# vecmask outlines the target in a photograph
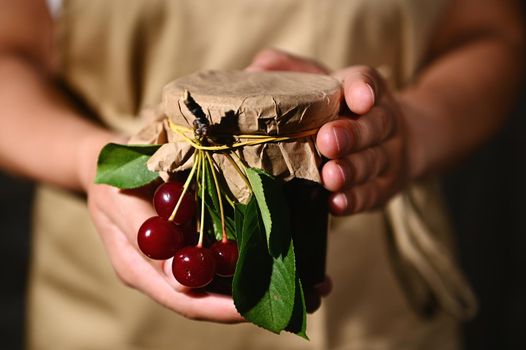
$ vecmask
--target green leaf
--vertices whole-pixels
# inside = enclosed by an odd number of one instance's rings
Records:
[[[205,205],[210,216],[212,222],[213,232],[216,240],[220,241],[222,238],[222,229],[221,222],[220,213],[215,210],[212,206],[205,202]],[[225,216],[225,229],[227,234],[227,238],[231,240],[236,240],[235,226],[234,221],[231,217]]]
[[[235,203],[234,214],[234,220],[235,234],[238,245],[239,246],[241,246],[242,242],[242,240],[241,242],[242,236],[243,222],[246,210],[247,205],[240,203]]]
[[[272,176],[260,169],[254,168],[246,168],[246,174],[251,186],[259,208],[264,226],[269,250],[270,253],[274,258],[288,253],[288,248],[291,244],[290,216],[286,198],[284,197],[282,184]]]
[[[219,200],[215,184],[212,173],[212,170],[210,165],[207,160],[206,162],[205,171],[205,180],[206,192],[211,201],[216,212],[220,212]],[[205,201],[207,202],[210,200],[206,199]]]
[[[302,285],[299,277],[296,277],[296,282],[295,289],[296,287],[294,306],[291,318],[286,328],[286,331],[296,334],[309,341],[306,331],[307,322],[305,300]]]
[[[257,203],[253,195],[247,205],[244,217],[239,249],[239,256],[233,283],[233,297],[237,310],[249,321],[277,334],[286,328],[290,321],[295,303],[296,280],[295,261],[292,240],[289,239],[289,246],[286,254],[273,258],[269,253],[266,244],[265,233]]]
[[[106,184],[123,189],[132,189],[140,187],[152,182],[158,178],[158,174],[148,170],[146,164],[149,158],[156,152],[160,145],[122,145],[111,143],[105,146],[100,152],[97,165],[97,171],[95,183],[100,184]]]

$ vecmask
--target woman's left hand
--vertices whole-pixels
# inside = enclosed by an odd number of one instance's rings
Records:
[[[400,190],[407,181],[410,173],[408,158],[408,137],[400,104],[376,70],[365,66],[352,66],[331,74],[342,82],[347,111],[343,111],[339,119],[325,124],[320,129],[317,136],[317,146],[322,155],[329,159],[324,165],[321,171],[322,180],[325,187],[332,192],[330,199],[330,207],[333,214],[346,215],[361,212],[379,207]],[[318,63],[276,50],[270,49],[258,54],[247,70],[285,70],[325,74],[329,71]]]

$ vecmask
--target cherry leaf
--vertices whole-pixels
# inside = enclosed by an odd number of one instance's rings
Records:
[[[97,171],[95,183],[100,184],[107,184],[122,189],[134,189],[149,184],[159,177],[157,173],[148,170],[146,164],[149,158],[156,152],[160,145],[123,145],[111,143],[104,146],[100,153],[97,164]]]
[[[253,195],[245,210],[241,235],[239,251],[239,256],[233,281],[233,295],[235,306],[242,316],[249,321],[274,333],[279,333],[289,325],[295,304],[296,280],[295,261],[292,241],[289,236],[289,245],[287,253],[273,258],[269,253],[266,242],[265,232],[256,199]]]
[[[270,254],[274,257],[283,256],[288,254],[288,249],[291,243],[290,215],[287,200],[283,193],[283,185],[273,177],[261,169],[253,168],[246,168],[246,174],[259,208],[266,235],[267,243]]]

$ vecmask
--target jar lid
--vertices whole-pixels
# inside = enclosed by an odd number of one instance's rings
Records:
[[[232,133],[280,135],[318,128],[325,123],[337,118],[340,105],[341,85],[337,80],[329,76],[315,74],[291,72],[257,72],[235,71],[205,71],[186,76],[176,80],[164,87],[161,108],[163,113],[169,117],[175,124],[191,127],[194,118],[183,102],[184,91],[188,90],[196,101],[203,109],[213,123],[220,123],[226,115],[235,116],[234,120],[228,121],[232,128]]]

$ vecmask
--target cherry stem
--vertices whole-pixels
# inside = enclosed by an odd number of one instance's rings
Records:
[[[232,208],[235,208],[235,204],[233,200],[231,199],[229,194],[227,193],[225,193],[225,198]]]
[[[227,236],[225,226],[224,210],[223,208],[222,197],[215,171],[214,165],[212,159],[208,152],[204,151],[207,158],[212,174],[218,198],[220,210],[220,215],[222,231],[222,242],[226,243],[228,239]]]
[[[229,153],[224,153],[225,157],[229,160],[231,164],[239,175],[243,180],[244,181],[246,186],[249,190],[251,193],[252,191],[252,190],[249,182],[245,174]],[[246,170],[245,166],[241,163],[241,166]],[[234,153],[236,152],[230,152],[232,153],[237,156],[238,155]],[[237,158],[241,161],[239,158],[239,157]]]
[[[201,164],[201,214],[200,227],[199,240],[197,246],[197,247],[201,248],[203,243],[204,227],[205,202],[205,166],[206,162],[203,155],[202,154],[203,151],[199,151],[200,156],[199,160]]]
[[[185,195],[187,191],[196,169],[199,162],[199,153],[195,154],[194,155],[194,160],[190,173],[187,178],[183,186],[183,189],[181,194],[168,220],[173,221],[179,208],[183,198]]]

